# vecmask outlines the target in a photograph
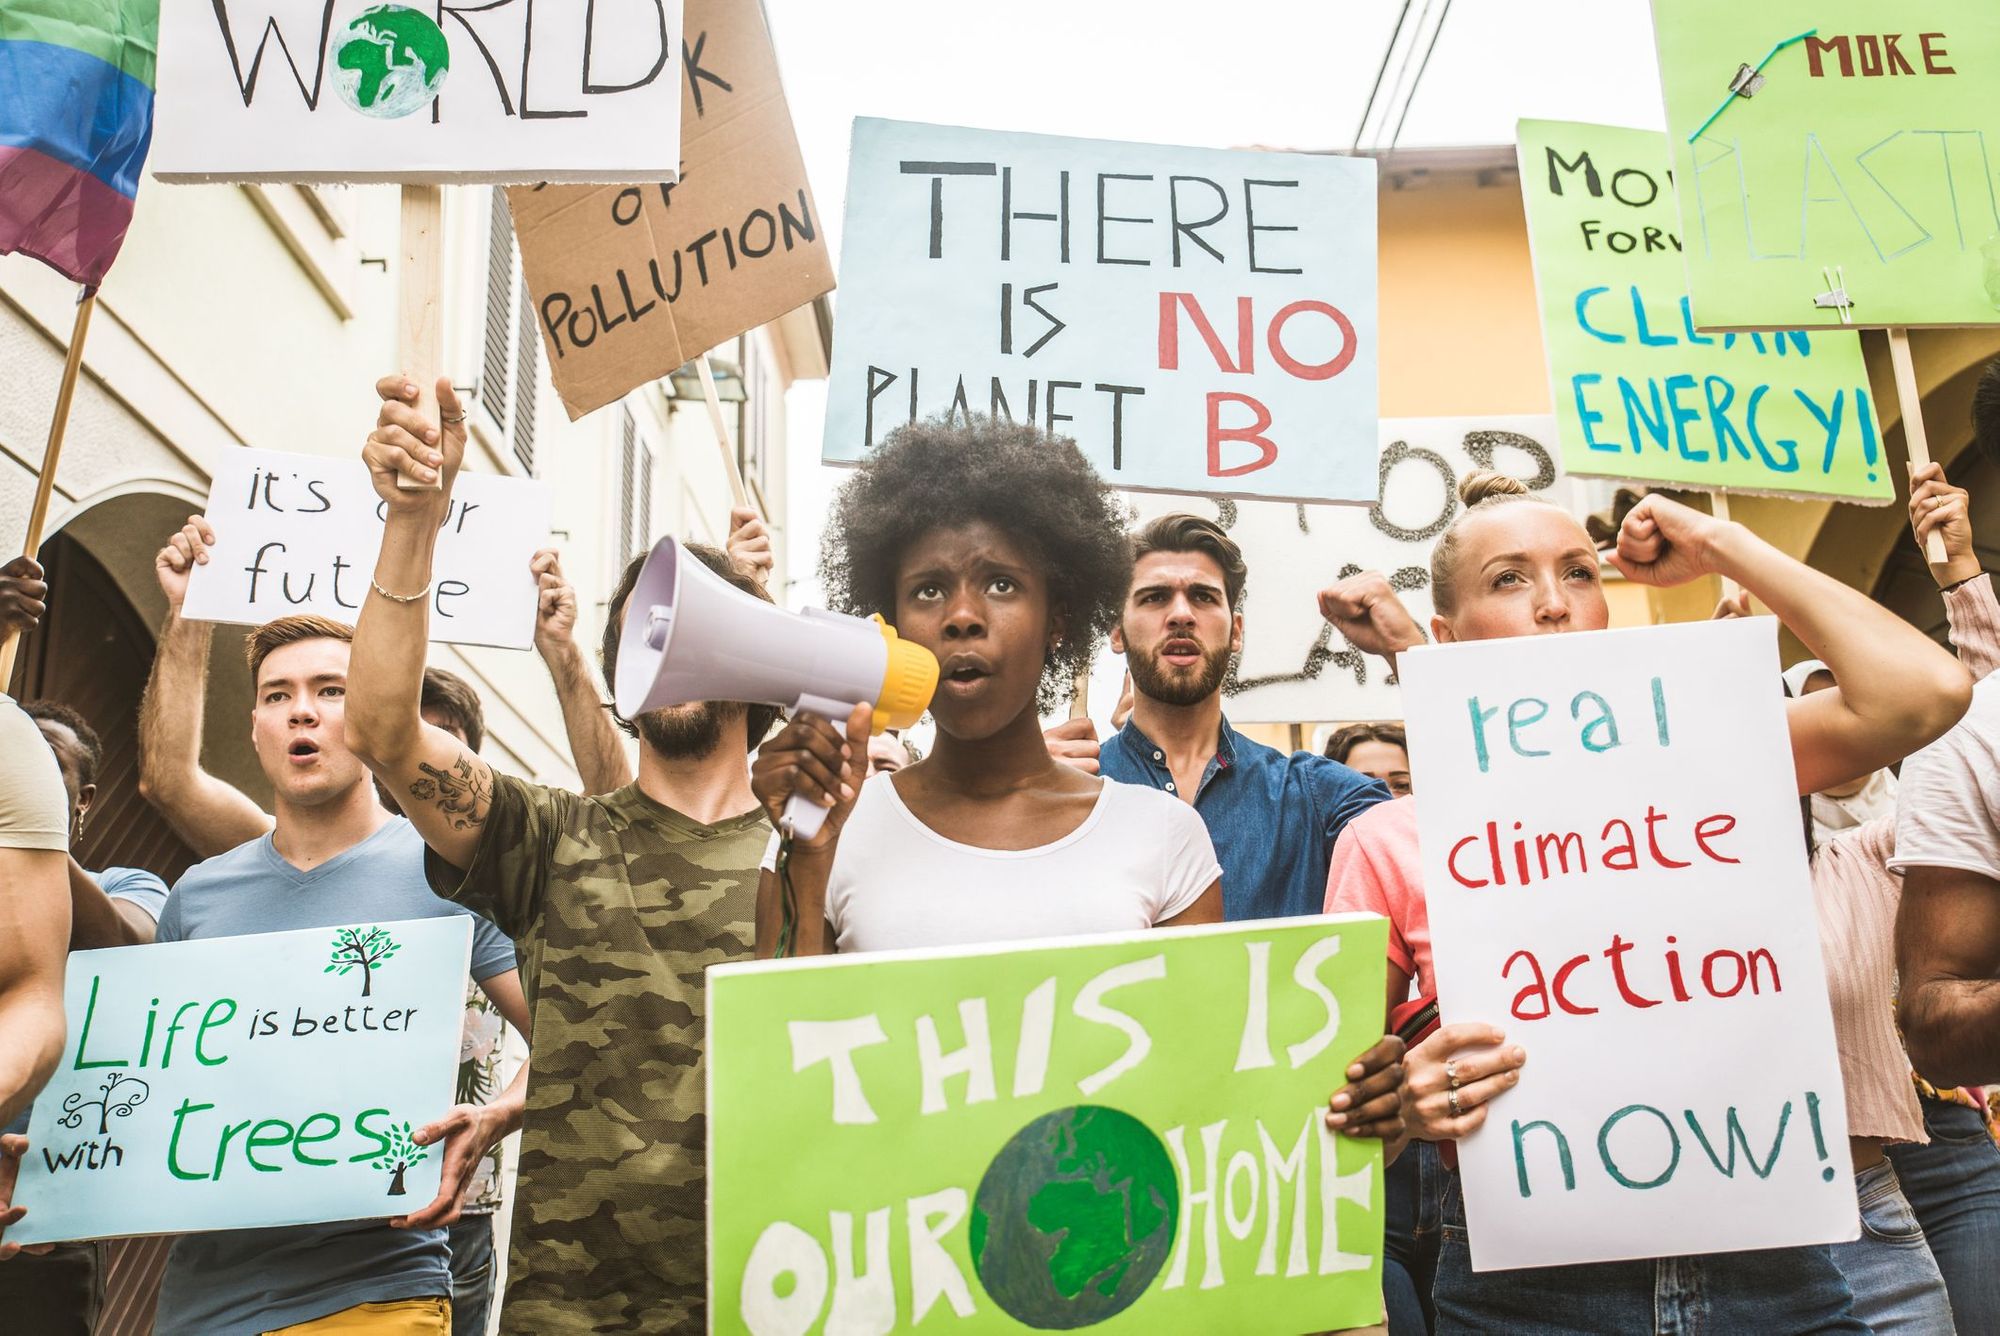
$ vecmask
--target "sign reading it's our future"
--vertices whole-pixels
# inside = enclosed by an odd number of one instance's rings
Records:
[[[35,1101],[14,1201],[28,1210],[7,1241],[26,1243],[368,1219],[410,1213],[435,1197],[442,1173],[441,1147],[416,1145],[411,1134],[452,1105],[472,924],[460,916],[89,951],[70,955],[65,982],[66,1045],[56,1073]]]
[[[1843,298],[1854,323],[1870,327],[2000,324],[2000,104],[1991,93],[2000,72],[2000,5],[1974,0],[1653,0],[1654,22],[1695,323],[1702,328],[1786,328],[1839,325]]]
[[[672,181],[679,166],[679,72],[683,57],[680,0],[594,0],[590,3],[500,3],[418,6],[367,1],[169,0],[161,6],[157,120],[150,162],[156,176],[171,181],[413,182]]]
[[[1355,158],[1114,143],[860,118],[855,124],[842,244],[840,325],[829,389],[823,456],[830,463],[855,463],[898,425],[938,415],[1003,417],[1073,438],[1109,483],[1122,488],[1307,501],[1374,502],[1377,399],[1375,165]]]
[[[1412,764],[1424,787],[1416,809],[1443,1019],[1493,1023],[1529,1054],[1518,1085],[1495,1097],[1483,1126],[1459,1144],[1473,1267],[1478,1271],[1829,1243],[1858,1236],[1843,1093],[1798,806],[1773,618],[1481,641],[1411,650],[1400,661]]]
[[[1324,1117],[1348,1064],[1380,1038],[1387,921],[1367,915],[1136,933],[1081,941],[889,953],[713,968],[709,973],[709,1195],[711,1330],[721,1333],[1061,1329],[1303,1333],[1379,1322],[1383,1208],[1380,1143],[1336,1137]]]
[[[1679,486],[1888,503],[1894,497],[1857,332],[1836,330],[1704,334],[1698,331],[1688,295],[1666,138],[1656,132],[1565,122],[1523,120],[1518,127],[1519,164],[1565,468],[1570,474],[1650,481]]]
[[[206,563],[194,567],[183,610],[190,619],[255,625],[280,616],[313,613],[351,624],[367,594],[384,526],[384,508],[360,460],[237,448],[219,456],[206,514],[218,538]],[[440,530],[433,583],[427,593],[432,640],[525,649],[532,645],[538,585],[530,570],[534,552],[547,538],[551,503],[547,483],[462,471],[456,481],[449,511]]]

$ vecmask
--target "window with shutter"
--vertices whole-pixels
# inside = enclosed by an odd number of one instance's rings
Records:
[[[491,191],[485,325],[481,377],[476,395],[487,408],[494,422],[504,426],[508,419],[514,296],[514,245],[507,203],[502,189],[495,188]]]
[[[537,359],[540,354],[540,344],[531,301],[523,283],[518,306],[516,329],[515,373],[512,433],[512,449],[523,469],[531,475],[535,472],[535,419],[537,395]]]
[[[618,558],[620,569],[638,550],[639,544],[634,537],[636,513],[637,459],[638,448],[636,423],[629,408],[622,408],[621,413],[621,457],[619,523],[620,552]]]

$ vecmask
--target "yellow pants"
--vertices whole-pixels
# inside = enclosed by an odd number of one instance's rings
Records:
[[[267,1332],[264,1336],[449,1336],[451,1329],[451,1308],[449,1299],[440,1296],[389,1302],[363,1304],[310,1321]]]

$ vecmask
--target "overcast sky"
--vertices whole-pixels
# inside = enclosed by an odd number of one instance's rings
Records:
[[[995,4],[956,0],[869,0],[843,5],[820,0],[765,0],[816,202],[838,247],[851,122],[862,115],[1010,130],[1217,147],[1344,148],[1350,146],[1404,0],[1034,0]],[[1402,146],[1511,144],[1516,120],[1525,116],[1664,128],[1648,0],[1411,0],[1405,42],[1429,6],[1428,33],[1447,4],[1448,14],[1402,130]],[[810,600],[821,520],[843,472],[817,463],[825,386],[819,382],[796,386],[789,397],[790,557],[794,605]],[[1399,55],[1388,67],[1384,97],[1405,68]]]

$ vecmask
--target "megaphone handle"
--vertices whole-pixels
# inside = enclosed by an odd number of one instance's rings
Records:
[[[794,838],[810,840],[823,828],[828,809],[802,794],[795,792],[788,801],[784,813],[784,818],[789,824]],[[794,714],[810,714],[823,720],[845,739],[847,717],[853,708],[852,704],[807,695],[800,698],[794,707]]]

